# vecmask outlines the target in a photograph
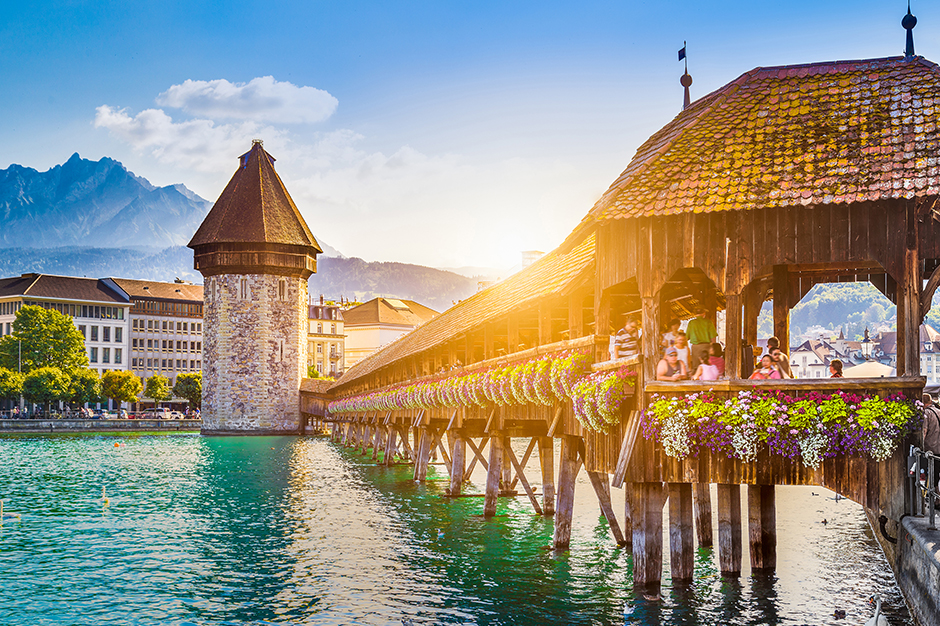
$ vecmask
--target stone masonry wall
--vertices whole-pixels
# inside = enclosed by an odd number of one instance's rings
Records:
[[[307,281],[301,278],[259,274],[228,274],[205,277],[203,381],[203,432],[298,432],[301,422],[299,396],[300,383],[306,373],[307,355],[306,334],[308,294]],[[281,300],[279,292],[280,281],[284,281],[285,297]]]

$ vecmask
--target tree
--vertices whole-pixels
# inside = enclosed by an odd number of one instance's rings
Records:
[[[320,377],[320,373],[314,365],[308,365],[307,372],[307,378],[315,379]]]
[[[191,408],[200,408],[202,395],[202,372],[196,372],[194,373],[182,373],[177,376],[177,379],[172,391],[175,396],[189,400]]]
[[[142,396],[153,399],[155,403],[171,399],[168,377],[157,374],[147,379],[146,386]]]
[[[84,344],[84,338],[74,325],[70,317],[51,309],[48,310],[38,306],[24,306],[17,313],[12,327],[13,333],[0,339],[0,366],[16,371],[19,365],[22,373],[27,374],[39,368],[54,367],[67,376],[77,369],[86,366],[88,362]]]
[[[0,368],[0,398],[14,398],[19,397],[22,393],[23,381],[24,377],[16,371],[5,368]]]
[[[101,382],[96,371],[86,368],[79,368],[72,373],[71,378],[71,382],[68,397],[69,401],[80,405],[99,402],[102,396],[101,389]]]
[[[34,369],[25,376],[23,384],[23,395],[30,403],[43,403],[48,416],[50,402],[67,399],[69,395],[71,381],[69,376],[56,367],[42,367]]]
[[[110,370],[103,373],[101,381],[101,390],[102,395],[113,400],[118,403],[136,401],[143,388],[141,381],[133,372],[127,371],[122,371]]]

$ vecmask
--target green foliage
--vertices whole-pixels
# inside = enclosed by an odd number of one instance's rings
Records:
[[[147,379],[146,386],[142,396],[153,399],[156,402],[168,400],[171,398],[170,392],[169,379],[161,375],[157,374]]]
[[[86,366],[88,361],[84,345],[84,339],[75,326],[70,317],[51,309],[47,310],[37,306],[24,306],[16,314],[16,318],[13,324],[13,333],[0,339],[0,367],[15,370],[21,362],[21,370],[25,375],[38,368],[55,367],[67,375],[79,368]]]
[[[5,368],[0,368],[0,398],[15,398],[21,396],[24,377],[16,371]]]
[[[101,380],[101,394],[106,397],[118,402],[135,402],[142,389],[142,384],[140,380],[133,372],[109,370],[103,373]]]
[[[72,373],[68,397],[69,401],[79,404],[92,403],[98,402],[102,399],[101,386],[101,382],[96,371],[85,368],[81,368],[76,370]]]
[[[314,365],[308,365],[307,372],[307,378],[315,379],[320,377],[321,375]]]
[[[48,410],[48,404],[53,401],[64,400],[68,398],[70,389],[70,377],[57,367],[42,367],[34,369],[25,376],[23,384],[23,395],[30,403],[44,403]]]
[[[196,372],[194,373],[182,373],[177,376],[177,379],[172,391],[175,396],[187,399],[189,401],[191,408],[200,408],[202,395],[202,372]]]

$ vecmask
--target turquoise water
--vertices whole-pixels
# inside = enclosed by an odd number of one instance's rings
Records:
[[[578,485],[571,551],[556,554],[549,549],[553,522],[533,515],[526,499],[502,500],[496,519],[483,521],[481,498],[443,499],[444,480],[414,484],[409,467],[381,468],[355,452],[316,438],[209,438],[196,435],[47,435],[0,437],[0,490],[7,509],[23,516],[0,526],[0,624],[666,624],[862,624],[871,616],[867,596],[880,591],[892,626],[912,623],[860,508],[820,489],[780,488],[778,492],[778,573],[729,579],[718,576],[716,555],[710,550],[699,550],[694,583],[675,587],[668,581],[668,548],[662,600],[649,600],[631,593],[631,554],[613,546],[586,478]],[[444,467],[432,466],[431,478],[445,479]],[[835,609],[847,610],[846,621],[833,620]],[[482,474],[475,474],[473,492],[482,486]],[[620,513],[623,493],[612,489]],[[532,460],[530,479],[537,479],[537,460]]]

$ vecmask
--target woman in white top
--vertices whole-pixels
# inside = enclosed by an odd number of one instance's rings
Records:
[[[678,350],[679,360],[686,364],[686,370],[689,370],[689,363],[690,349],[686,333],[683,331],[679,330],[676,334],[674,346]]]
[[[701,363],[693,376],[693,380],[714,381],[719,379],[720,374],[717,365]]]

